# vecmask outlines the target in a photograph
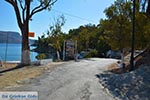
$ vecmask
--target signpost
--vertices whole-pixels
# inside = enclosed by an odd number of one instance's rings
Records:
[[[76,47],[77,44],[78,43],[71,40],[66,40],[68,41],[64,41],[64,45],[63,56],[63,60],[67,60],[74,59],[76,60],[77,50],[77,45]]]
[[[35,33],[33,32],[29,32],[28,35],[28,37],[34,37],[35,35]]]

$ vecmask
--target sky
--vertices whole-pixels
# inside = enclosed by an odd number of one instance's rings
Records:
[[[39,13],[38,13],[32,17],[32,21],[30,21],[30,29],[29,27],[30,32],[34,32],[35,33],[35,37],[33,38],[37,39],[37,37],[43,35],[41,34],[46,33],[49,28],[49,26],[53,24],[54,22],[54,18],[57,18],[63,14],[66,20],[65,24],[62,28],[62,31],[66,33],[71,29],[73,29],[77,28],[82,25],[86,25],[90,23],[93,24],[97,25],[102,18],[106,18],[105,15],[104,10],[110,6],[115,1],[113,0],[59,0],[51,7],[53,8],[49,11],[47,11],[45,10]],[[18,27],[14,10],[11,5],[5,2],[5,0],[0,0],[0,31],[13,31],[21,33]],[[33,6],[36,6],[36,3],[33,3]]]

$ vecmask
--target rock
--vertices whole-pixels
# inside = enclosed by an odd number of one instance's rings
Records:
[[[0,76],[3,76],[2,72],[1,74],[0,72]]]
[[[150,71],[150,66],[147,66],[143,65],[138,69],[128,73],[120,74],[100,74],[98,78],[100,79],[100,83],[107,89],[108,89],[108,92],[109,90],[111,94],[123,100],[149,100],[150,98],[150,94],[149,96],[150,90],[150,77],[149,79]]]
[[[18,84],[29,84],[30,83],[30,79],[26,79],[22,80],[21,81],[19,80],[15,82]]]
[[[18,80],[18,81],[15,82],[18,84],[23,84],[23,82]]]

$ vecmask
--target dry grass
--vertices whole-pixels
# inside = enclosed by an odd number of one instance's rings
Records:
[[[150,65],[150,60],[149,62],[150,56],[150,52],[144,52],[143,54],[135,58],[135,61],[136,63],[134,67],[134,70],[138,69],[140,66],[141,65],[143,64]],[[130,62],[128,61],[126,61],[125,64],[126,65],[124,69],[120,68],[119,67],[117,63],[112,64],[109,66],[108,67],[108,71],[118,74],[129,72],[130,66]]]
[[[15,67],[19,64],[15,63],[4,63],[3,61],[1,68],[0,66],[0,70],[3,70]]]
[[[112,70],[118,69],[119,68],[117,63],[114,63],[110,65],[109,64],[108,69],[109,71]]]
[[[18,83],[18,81],[22,81],[28,79],[30,79],[36,77],[40,75],[47,70],[50,70],[48,69],[53,68],[58,65],[62,63],[51,63],[53,64],[49,64],[44,66],[28,66],[21,68],[17,69],[7,72],[6,72],[1,75],[0,76],[0,90],[5,90],[4,88],[13,86],[17,86],[21,84]],[[16,66],[18,64],[5,64],[5,68],[4,69],[8,68],[12,68]]]

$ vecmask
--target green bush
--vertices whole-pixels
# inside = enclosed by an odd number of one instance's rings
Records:
[[[96,50],[90,50],[86,56],[85,54],[85,58],[97,57],[98,55],[98,51]]]
[[[46,58],[46,54],[44,53],[42,53],[38,55],[35,57],[39,60],[44,59]]]

